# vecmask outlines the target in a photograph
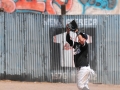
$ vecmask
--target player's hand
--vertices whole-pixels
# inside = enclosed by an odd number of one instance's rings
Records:
[[[78,31],[78,29],[76,29],[75,32],[76,34]]]

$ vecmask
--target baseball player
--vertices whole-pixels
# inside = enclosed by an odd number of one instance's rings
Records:
[[[91,70],[90,68],[88,58],[87,60],[88,54],[88,43],[86,41],[88,38],[86,34],[79,31],[77,27],[76,22],[73,20],[71,23],[66,26],[66,30],[67,32],[66,36],[66,40],[70,45],[71,46],[74,48],[74,53],[75,51],[74,58],[74,62],[75,66],[77,69],[77,85],[79,90],[89,90],[88,84],[90,76]],[[70,35],[69,33],[71,29],[72,31],[76,32],[78,38],[78,42],[74,42],[70,39]]]

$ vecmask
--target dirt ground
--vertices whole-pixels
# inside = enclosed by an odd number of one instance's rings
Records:
[[[55,83],[41,82],[25,82],[11,81],[7,80],[3,81],[4,80],[0,81],[0,90],[78,90],[78,89],[75,83],[67,83],[69,84],[61,83]],[[96,84],[90,84],[92,83],[89,84],[90,90],[120,90],[120,85],[110,85]]]

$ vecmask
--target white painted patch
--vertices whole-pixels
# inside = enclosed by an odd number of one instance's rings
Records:
[[[61,2],[65,2],[65,0],[60,0]]]

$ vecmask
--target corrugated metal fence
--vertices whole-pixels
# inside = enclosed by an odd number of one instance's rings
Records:
[[[91,77],[91,82],[95,83],[114,84],[120,84],[120,62],[119,58],[120,54],[119,44],[120,46],[119,39],[119,33],[120,35],[119,28],[119,24],[120,18],[119,20],[120,15],[71,15],[67,16],[51,15],[47,15],[28,13],[16,13],[10,14],[4,13],[0,13],[0,69],[0,78],[3,79],[19,80],[32,81],[38,81],[59,82],[63,82],[67,83],[76,82],[75,73],[76,75],[76,70],[74,66],[73,59],[73,50],[66,41],[65,38],[66,37],[65,26],[66,24],[74,19],[75,19],[78,24],[79,29],[84,32],[88,34],[89,38],[88,42],[89,44],[89,53],[88,58],[90,62],[91,68],[95,70],[96,74],[96,77],[92,78]],[[75,34],[74,32],[70,32],[71,37],[74,41],[75,39]]]

